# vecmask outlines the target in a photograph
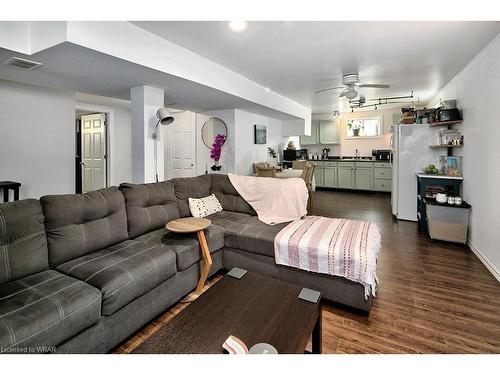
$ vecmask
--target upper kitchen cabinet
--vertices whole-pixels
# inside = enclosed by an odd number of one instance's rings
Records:
[[[319,121],[319,144],[336,144],[340,143],[340,128],[337,121],[333,120],[333,121],[330,120],[326,121]]]
[[[315,145],[319,144],[319,130],[318,132],[319,126],[319,121],[312,121],[311,124],[311,136],[300,136],[300,144],[301,146],[306,145]]]
[[[322,120],[320,121],[312,121],[311,126],[311,136],[300,136],[300,142],[301,146],[304,145],[332,144],[340,144],[340,128],[337,121],[327,120]]]

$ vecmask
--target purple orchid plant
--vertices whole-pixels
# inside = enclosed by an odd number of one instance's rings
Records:
[[[215,162],[217,164],[220,158],[223,144],[224,144],[226,138],[225,136],[221,134],[217,134],[214,139],[214,141],[212,147],[210,151],[210,156]],[[220,166],[218,167],[215,165],[210,168],[213,170],[217,169],[218,171],[220,168]]]

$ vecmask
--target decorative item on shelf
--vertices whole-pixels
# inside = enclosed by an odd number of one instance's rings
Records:
[[[402,113],[402,117],[400,121],[401,124],[414,124],[415,122],[415,110],[412,108],[401,108]]]
[[[441,156],[440,159],[441,173],[444,175],[454,177],[463,177],[462,161],[462,157],[445,156]]]
[[[461,145],[460,140],[462,139],[462,135],[459,131],[452,129],[448,129],[444,130],[440,130],[439,134],[440,136],[440,144],[443,145]]]
[[[290,140],[287,145],[287,150],[296,150],[296,148],[293,141],[291,140]]]
[[[214,141],[210,152],[210,156],[214,161],[214,165],[211,167],[212,171],[219,171],[221,170],[221,166],[219,164],[219,160],[221,155],[222,147],[225,141],[225,136],[221,134],[217,134],[214,139]]]

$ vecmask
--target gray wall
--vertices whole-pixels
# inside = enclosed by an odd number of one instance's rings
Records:
[[[74,169],[75,147],[75,110],[74,93],[0,80],[0,180],[10,180],[22,183],[20,198],[38,197],[47,194],[73,193],[74,189],[75,174]]]

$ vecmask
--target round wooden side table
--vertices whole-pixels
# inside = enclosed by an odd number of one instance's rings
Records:
[[[166,229],[172,232],[181,233],[192,233],[196,232],[197,234],[201,249],[203,258],[205,263],[196,289],[197,292],[201,292],[204,286],[210,270],[212,263],[210,252],[205,238],[204,229],[208,228],[211,224],[211,220],[204,218],[187,217],[178,219],[168,222],[165,226]]]

